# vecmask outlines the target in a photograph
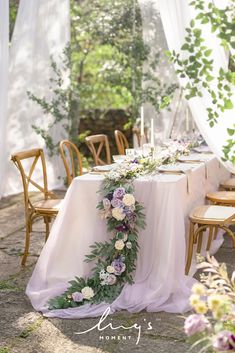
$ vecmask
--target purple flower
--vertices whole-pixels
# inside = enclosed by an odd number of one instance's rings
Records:
[[[205,331],[206,329],[210,329],[211,326],[208,320],[204,315],[198,314],[191,314],[185,321],[184,326],[184,330],[187,336],[191,336],[197,333],[199,333]]]
[[[116,230],[120,232],[124,232],[129,230],[129,228],[127,224],[123,223],[115,227]]]
[[[126,215],[130,223],[135,223],[137,218],[135,213],[129,210],[126,212]]]
[[[73,294],[71,295],[74,302],[79,302],[83,301],[83,294],[80,292],[73,292],[75,293],[71,293]]]
[[[115,190],[113,194],[113,198],[115,198],[122,199],[125,193],[125,188],[121,187],[120,187],[116,189]]]
[[[135,159],[130,162],[132,163],[139,164],[138,159],[135,158]]]
[[[114,274],[118,276],[122,274],[125,271],[126,267],[126,266],[121,257],[114,259],[111,265],[112,266],[113,266],[115,270]]]
[[[111,202],[112,207],[117,208],[115,207],[121,208],[123,206],[123,202],[119,199],[117,198],[113,198]]]
[[[224,330],[219,333],[218,333],[213,342],[213,348],[217,351],[222,351],[220,352],[229,351],[235,351],[235,336],[232,332]]]
[[[106,195],[106,198],[110,201],[111,201],[113,197],[113,193],[110,193]]]

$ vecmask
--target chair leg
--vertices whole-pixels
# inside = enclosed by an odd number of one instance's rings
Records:
[[[193,251],[194,237],[194,225],[190,220],[189,235],[189,241],[188,246],[187,259],[185,269],[185,273],[186,275],[190,272],[189,271],[191,264]]]
[[[225,226],[226,227],[220,227],[225,230],[230,237],[231,235],[232,241],[232,245],[234,249],[235,247],[235,234],[232,230]]]
[[[25,246],[24,253],[22,258],[21,265],[24,266],[26,262],[27,257],[28,257],[30,241],[30,237],[31,231],[30,231],[32,228],[31,219],[29,222],[28,220],[26,227],[25,242]]]
[[[215,226],[214,229],[214,238],[212,239],[216,240],[217,239],[218,231],[218,226]]]
[[[200,255],[201,251],[202,245],[203,231],[200,231],[198,235],[197,248],[197,253],[199,253]]]
[[[212,226],[210,226],[209,229],[208,241],[207,242],[206,251],[209,251],[210,249],[211,244],[213,236],[214,227]]]

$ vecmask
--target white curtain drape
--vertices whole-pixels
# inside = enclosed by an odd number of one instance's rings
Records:
[[[49,88],[50,84],[49,80],[52,76],[51,61],[51,56],[56,61],[58,66],[62,67],[62,61],[61,56],[64,49],[70,39],[70,11],[69,0],[37,0],[31,1],[25,0],[21,0],[20,3],[13,35],[10,51],[9,83],[8,102],[7,143],[7,149],[8,161],[11,154],[18,151],[39,147],[45,147],[44,140],[33,131],[32,124],[43,128],[48,125],[48,117],[44,116],[40,107],[35,103],[29,100],[27,94],[27,90],[39,97],[45,97],[49,100],[54,96]],[[4,189],[4,194],[12,194],[21,191],[21,181],[17,169],[9,160],[7,168],[6,181]],[[62,182],[58,180],[59,157],[47,161],[47,166],[49,185],[52,188],[56,187]],[[56,142],[61,139],[61,126],[56,126],[50,133]]]
[[[5,174],[6,166],[6,130],[7,108],[7,94],[8,78],[8,74],[9,40],[9,0],[0,0],[0,17],[1,15],[0,24],[0,152],[0,198],[1,198],[3,190]]]
[[[143,37],[145,44],[147,44],[150,49],[149,58],[145,63],[144,67],[144,71],[148,71],[148,67],[151,63],[154,56],[158,53],[160,54],[160,60],[157,69],[158,76],[161,82],[166,84],[173,83],[177,84],[178,82],[176,74],[173,66],[169,61],[164,52],[169,49],[168,48],[160,14],[158,1],[154,0],[138,0],[141,12],[143,33]],[[151,118],[154,118],[155,142],[156,144],[162,140],[170,138],[181,138],[187,134],[192,133],[194,128],[192,119],[187,110],[187,102],[183,99],[181,99],[181,92],[179,87],[175,92],[173,101],[170,106],[170,110],[164,109],[159,115],[151,103],[144,104],[144,115],[145,119],[149,124]],[[149,82],[144,82],[143,84],[144,88],[148,87]],[[186,121],[186,115],[187,117],[187,124]]]
[[[207,121],[207,113],[206,108],[209,106],[210,100],[205,91],[202,98],[194,98],[189,101],[189,106],[194,119],[202,135],[212,150],[220,160],[223,155],[222,149],[228,139],[227,128],[232,126],[234,123],[234,119],[235,109],[225,111],[225,113],[218,112],[220,116],[218,123],[211,129]],[[188,0],[158,0],[163,26],[169,49],[179,51],[184,42],[185,34],[186,34],[185,29],[188,25],[191,19],[195,17],[194,9],[190,6]],[[227,57],[219,42],[215,34],[211,33],[209,26],[202,26],[202,35],[205,40],[205,45],[212,49],[213,49],[214,73],[218,72],[219,68],[222,67],[226,69],[228,62]],[[226,162],[225,165],[230,171],[235,172],[235,167],[232,163]],[[179,81],[184,84],[182,80]]]

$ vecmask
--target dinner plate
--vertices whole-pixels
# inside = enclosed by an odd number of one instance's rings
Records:
[[[158,172],[162,173],[175,174],[184,174],[191,170],[191,167],[184,165],[175,164],[171,165],[167,165],[165,166],[163,165],[158,168]]]
[[[113,167],[112,163],[111,165],[107,165],[97,166],[93,167],[93,171],[98,172],[110,172],[112,169]]]
[[[208,146],[201,146],[193,148],[193,152],[194,151],[198,153],[208,153],[212,154],[213,153]]]
[[[179,158],[178,159],[179,162],[188,163],[203,163],[207,160],[205,159],[200,156],[196,156],[190,155],[192,156],[182,156]]]

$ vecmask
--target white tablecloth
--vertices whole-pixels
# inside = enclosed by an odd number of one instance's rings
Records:
[[[158,174],[152,177],[142,177],[134,181],[136,199],[145,206],[147,228],[139,233],[139,243],[140,247],[134,279],[135,285],[126,284],[120,296],[110,305],[104,303],[97,305],[87,305],[77,308],[48,311],[47,304],[49,299],[60,294],[68,288],[68,282],[76,276],[89,276],[93,264],[83,263],[85,255],[90,253],[89,246],[96,241],[103,241],[107,239],[106,222],[99,218],[96,206],[102,195],[97,193],[103,177],[99,175],[88,174],[75,178],[67,192],[63,205],[52,228],[49,238],[43,249],[32,276],[28,284],[26,292],[36,310],[41,311],[47,316],[54,317],[74,318],[91,317],[101,315],[109,305],[112,312],[125,309],[131,312],[138,312],[144,309],[151,312],[162,311],[182,313],[188,309],[188,299],[194,279],[184,274],[185,267],[188,214],[192,208],[205,203],[205,194],[218,188],[219,182],[228,178],[229,174],[212,155],[207,155],[207,163],[191,164],[192,170],[188,176],[182,175]],[[222,243],[214,245],[214,250]],[[187,185],[189,181],[190,187],[189,191]]]

